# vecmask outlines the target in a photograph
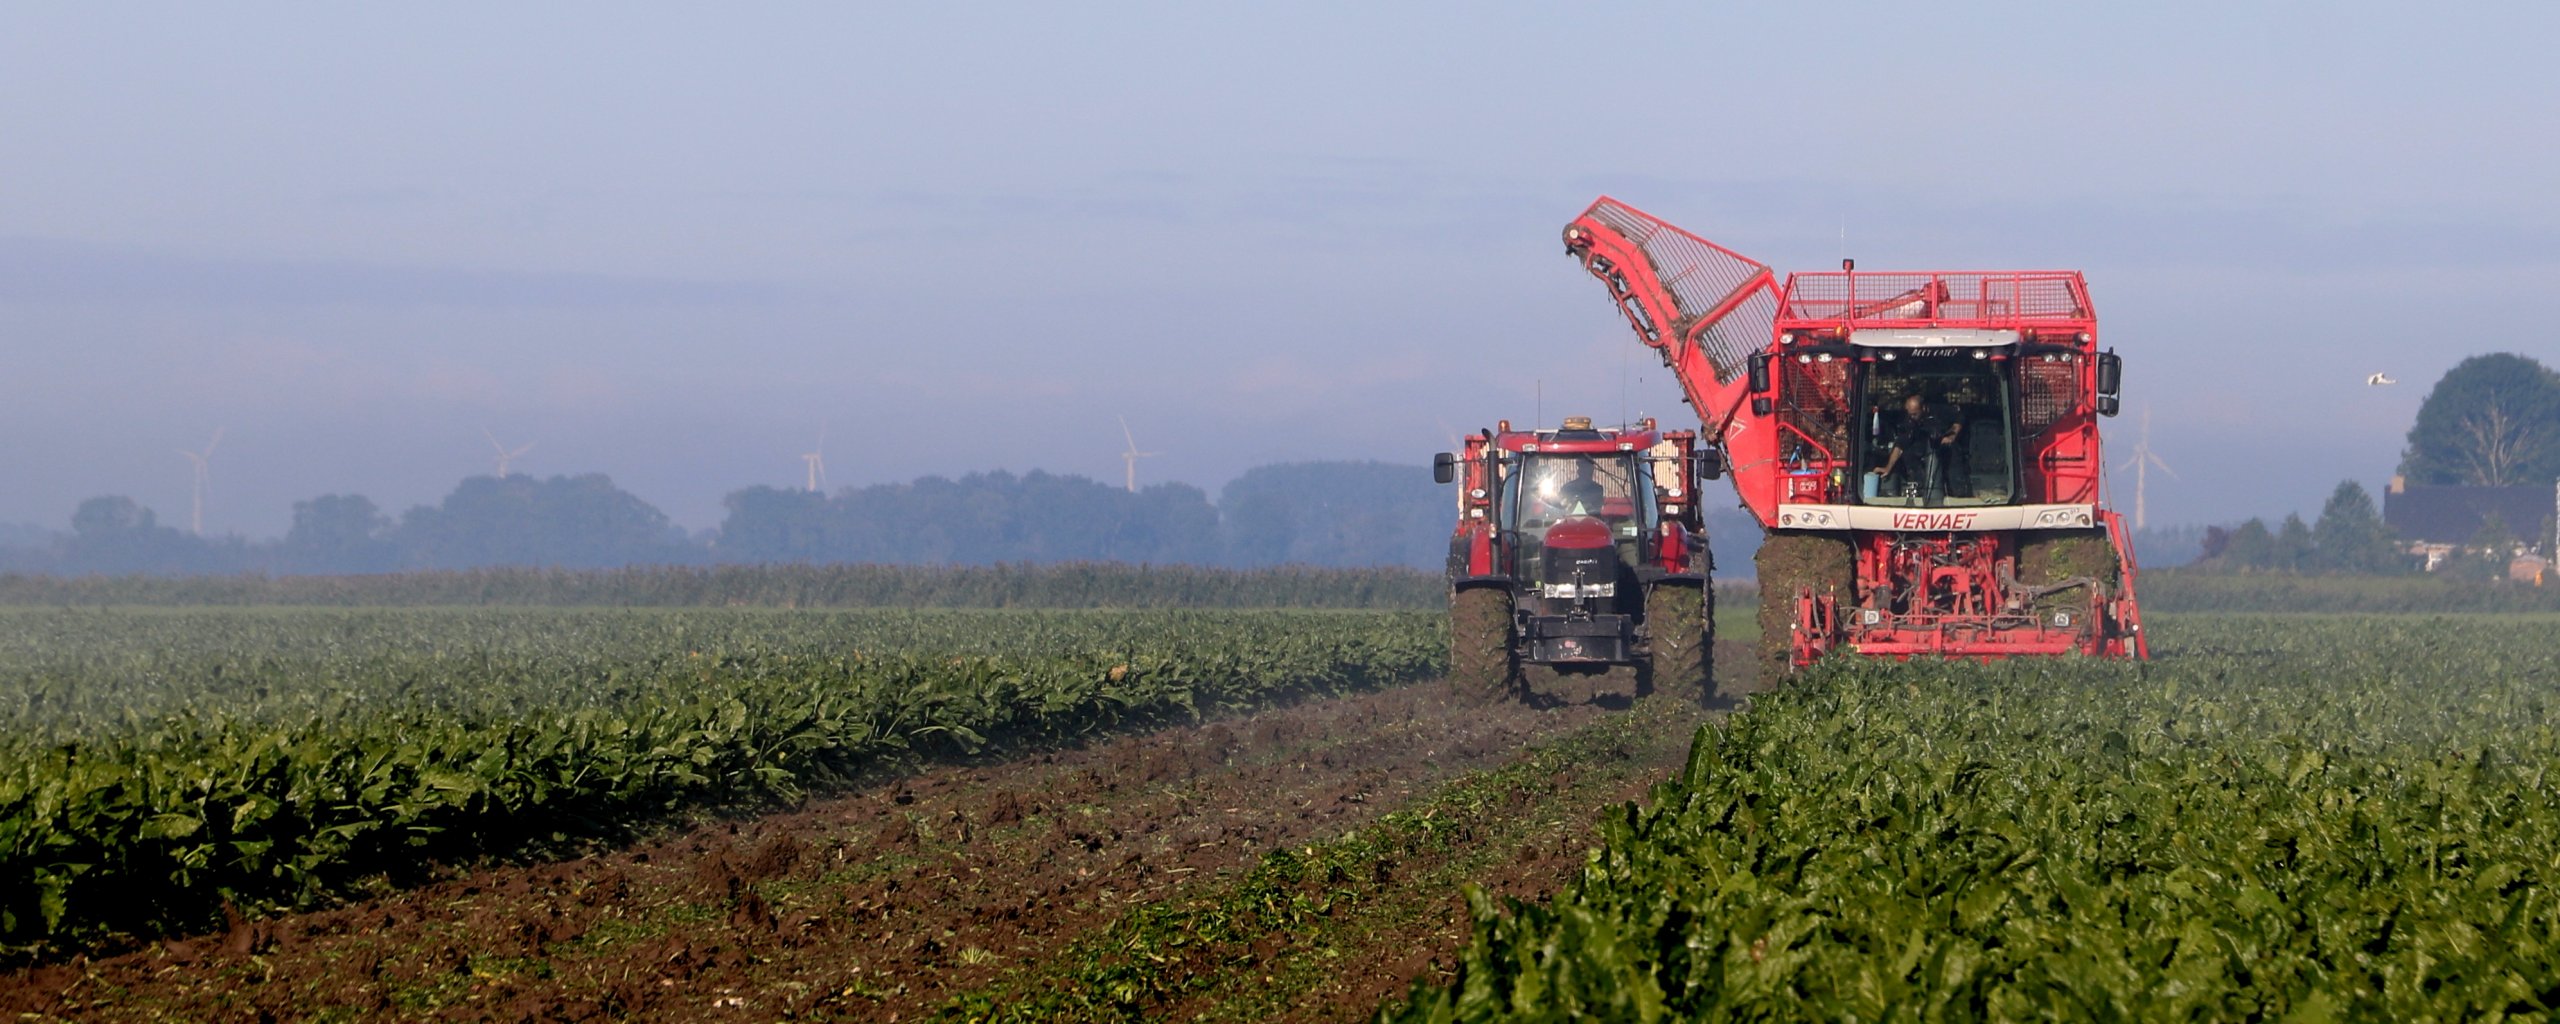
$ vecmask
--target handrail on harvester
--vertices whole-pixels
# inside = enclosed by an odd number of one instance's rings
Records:
[[[2010,329],[2033,327],[2086,328],[2094,326],[2094,314],[2083,275],[2075,271],[1864,272],[1847,270],[1791,273],[1781,293],[1778,318],[1780,327]]]

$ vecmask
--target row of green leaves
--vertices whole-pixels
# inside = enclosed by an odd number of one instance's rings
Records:
[[[0,614],[0,941],[23,952],[56,952],[218,924],[227,904],[249,913],[313,905],[409,876],[429,864],[524,853],[622,833],[676,809],[713,802],[783,799],[907,759],[1068,740],[1101,730],[1431,677],[1444,659],[1433,615],[1371,612],[188,612]]]
[[[1433,608],[1443,603],[1445,582],[1439,572],[1397,567],[1337,568],[1298,566],[1246,569],[1096,562],[968,566],[923,566],[864,564],[764,564],[703,567],[643,566],[603,570],[512,567],[339,576],[61,576],[0,573],[0,605],[399,606],[512,605],[537,606],[716,607],[1179,608]]]
[[[1547,906],[1477,904],[1474,938],[1455,983],[1418,988],[1382,1020],[1559,1019],[2117,1020],[2544,1019],[2560,1002],[2560,655],[2549,620],[2237,618],[2166,621],[2150,666],[2088,661],[1835,666],[1758,701],[1723,730],[1702,730],[1683,776],[1603,823],[1602,849],[1577,883]]]

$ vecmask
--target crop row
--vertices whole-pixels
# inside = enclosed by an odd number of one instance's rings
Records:
[[[38,953],[215,925],[225,914],[315,905],[446,862],[574,846],[698,804],[781,799],[916,757],[1067,740],[1101,730],[1414,680],[1437,673],[1443,655],[1429,614],[1364,612],[605,612],[59,611],[0,614],[0,943]]]
[[[2367,614],[2422,613],[2545,613],[2560,611],[2560,587],[2542,587],[2502,580],[2461,579],[2449,573],[2406,576],[2210,572],[2194,569],[2147,571],[2141,581],[2144,609],[2159,612],[2297,612]]]
[[[1035,565],[915,566],[864,564],[780,564],[703,567],[642,566],[602,571],[512,567],[339,576],[56,576],[0,573],[0,605],[31,606],[153,605],[440,606],[466,605],[843,608],[847,607],[1238,608],[1431,608],[1444,602],[1439,572],[1395,567],[1226,569],[1183,565],[1071,562]]]
[[[1476,905],[1475,935],[1453,983],[1421,986],[1384,1020],[1912,1019],[2264,1020],[2543,1018],[2560,1006],[2560,701],[2560,656],[2549,619],[2163,619],[2150,666],[2084,662],[1836,666],[1764,698],[1721,730],[1702,730],[1683,776],[1656,789],[1650,808],[1609,814],[1586,873],[1549,905]]]

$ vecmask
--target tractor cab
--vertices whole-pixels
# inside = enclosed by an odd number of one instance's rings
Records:
[[[1434,476],[1458,484],[1459,523],[1452,536],[1449,566],[1457,638],[1455,673],[1478,680],[1513,679],[1519,663],[1545,664],[1575,671],[1605,671],[1609,666],[1635,664],[1646,686],[1659,670],[1694,684],[1704,671],[1700,644],[1708,557],[1693,498],[1697,480],[1721,474],[1723,464],[1697,448],[1693,432],[1659,430],[1651,420],[1615,429],[1596,428],[1588,417],[1567,417],[1558,429],[1513,430],[1510,424],[1463,439],[1462,450],[1437,456]],[[1669,623],[1657,624],[1653,614],[1666,600],[1677,606]]]

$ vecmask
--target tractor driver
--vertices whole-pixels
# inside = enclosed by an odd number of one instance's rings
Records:
[[[1575,476],[1558,486],[1554,505],[1559,511],[1568,514],[1597,515],[1602,511],[1606,490],[1595,477],[1596,461],[1587,455],[1575,459]]]
[[[1964,425],[1949,409],[1926,402],[1916,391],[1903,399],[1903,420],[1895,431],[1886,465],[1871,471],[1889,481],[1897,479],[1915,482],[1924,490],[1934,483],[1947,497],[1972,497],[1972,477],[1965,458],[1967,445],[1961,443]],[[1937,479],[1923,482],[1917,479],[1928,454],[1936,453]]]

